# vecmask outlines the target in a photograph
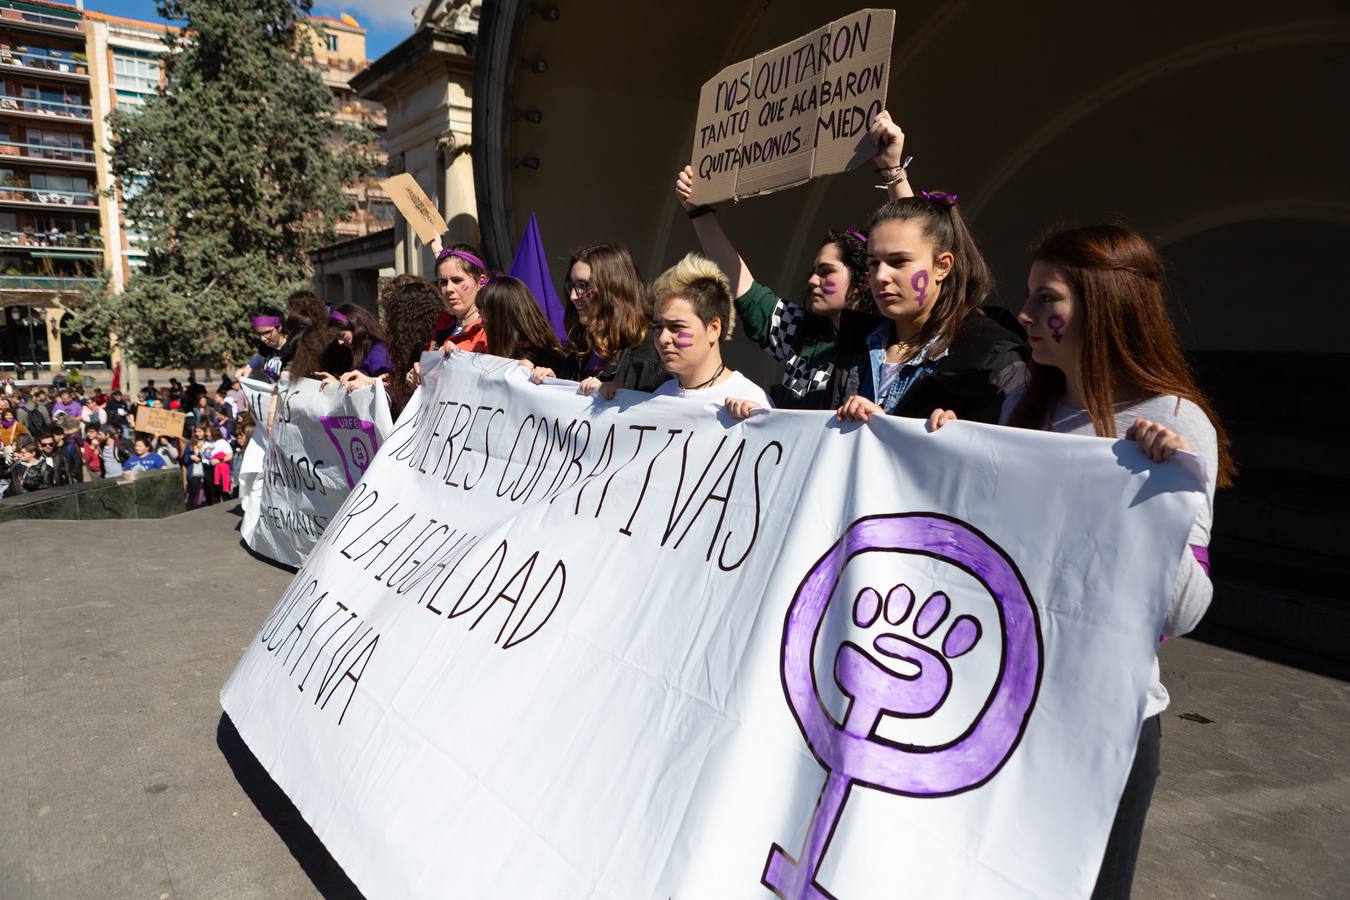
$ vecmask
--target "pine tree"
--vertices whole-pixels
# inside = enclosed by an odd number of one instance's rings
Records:
[[[260,303],[279,303],[289,291],[304,286],[308,273],[307,252],[334,239],[334,226],[352,207],[340,188],[370,174],[374,136],[368,129],[337,123],[333,98],[315,66],[306,17],[313,0],[158,0],[159,14],[184,29],[166,38],[165,89],[141,108],[110,115],[112,174],[123,189],[127,218],[146,232],[147,264],[131,276],[123,293],[98,292],[76,310],[72,325],[90,338],[115,333],[125,352],[140,364],[175,366],[190,363],[222,364],[247,358],[251,345],[248,311]]]

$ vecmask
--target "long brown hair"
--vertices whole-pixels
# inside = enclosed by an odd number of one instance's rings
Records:
[[[588,264],[591,272],[590,282],[596,297],[595,312],[589,325],[582,328],[572,302],[566,303],[564,319],[571,351],[575,353],[593,352],[603,359],[612,361],[621,351],[641,344],[649,329],[652,315],[645,287],[628,250],[622,246],[610,244],[596,244],[581,248],[574,252],[568,262],[569,277],[573,265],[579,261]]]
[[[356,304],[344,304],[335,309],[347,319],[345,327],[341,322],[330,321],[336,330],[349,330],[353,333],[350,348],[353,366],[359,366],[371,349],[377,343],[387,343],[385,332],[377,317],[363,307]]]
[[[993,288],[992,274],[956,204],[954,196],[935,193],[929,195],[889,200],[874,213],[868,227],[869,236],[881,224],[892,221],[920,221],[924,238],[932,242],[935,256],[944,252],[953,253],[953,265],[947,276],[942,280],[929,317],[912,343],[920,347],[936,339],[930,358],[948,348],[967,315],[978,310]]]
[[[1155,247],[1137,231],[1121,225],[1100,225],[1062,231],[1043,241],[1033,257],[1062,271],[1080,304],[1084,338],[1079,367],[1084,404],[1099,436],[1116,437],[1115,403],[1160,395],[1178,396],[1200,407],[1216,431],[1219,464],[1216,485],[1230,486],[1237,469],[1230,455],[1230,441],[1217,415],[1197,384],[1180,347],[1166,309],[1164,264]],[[1065,379],[1060,369],[1031,362],[1028,387],[1009,418],[1009,425],[1040,429],[1065,391]]]
[[[529,288],[521,281],[510,276],[499,276],[481,288],[477,296],[477,306],[482,319],[487,341],[487,352],[495,357],[516,358],[526,349],[547,350],[560,355],[561,348],[556,336]]]
[[[381,292],[380,302],[383,308],[388,338],[388,350],[393,370],[388,378],[387,391],[395,419],[411,397],[413,389],[404,379],[433,338],[436,321],[442,310],[442,300],[439,292],[433,284],[416,276],[401,275],[389,282]]]

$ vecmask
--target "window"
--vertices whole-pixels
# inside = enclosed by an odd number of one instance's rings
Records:
[[[325,42],[326,48],[329,52],[336,53],[338,50],[338,38],[336,34],[329,33],[325,35]]]
[[[369,214],[372,219],[376,220],[393,222],[394,218],[394,206],[392,202],[388,201],[371,201],[369,207]]]
[[[139,93],[156,93],[160,86],[160,65],[158,60],[116,54],[114,58],[115,85],[119,92],[119,98],[123,90]]]

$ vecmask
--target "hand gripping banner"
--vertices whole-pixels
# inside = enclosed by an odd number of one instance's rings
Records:
[[[366,896],[561,898],[1088,897],[1134,752],[1161,624],[1191,523],[1204,497],[1187,461],[1151,465],[1131,443],[957,423],[930,435],[921,423],[889,417],[841,426],[830,414],[773,410],[740,422],[701,402],[622,393],[611,403],[578,396],[571,384],[536,386],[511,362],[480,355],[424,355],[425,382],[248,648],[222,694],[222,704],[247,743]]]

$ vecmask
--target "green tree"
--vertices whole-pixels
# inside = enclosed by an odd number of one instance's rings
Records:
[[[106,289],[89,294],[74,315],[72,326],[95,340],[115,332],[125,352],[140,364],[170,366],[192,363],[221,364],[246,358],[251,346],[248,311],[260,303],[278,303],[289,291],[304,286],[309,272],[307,252],[334,239],[334,226],[352,207],[341,186],[357,182],[372,170],[373,132],[337,122],[334,100],[316,68],[306,17],[312,0],[158,0],[159,14],[184,30],[166,37],[165,89],[139,109],[115,112],[109,117],[112,173],[123,189],[127,218],[146,232],[147,260],[118,295]]]

